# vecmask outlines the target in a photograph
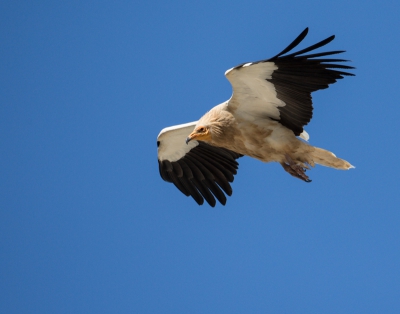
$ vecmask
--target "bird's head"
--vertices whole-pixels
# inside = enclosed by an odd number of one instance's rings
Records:
[[[193,132],[188,136],[186,140],[186,144],[187,144],[192,140],[194,139],[195,140],[208,142],[211,141],[211,131],[209,126],[201,125],[197,126],[196,126]]]
[[[227,128],[231,125],[234,120],[234,118],[232,114],[226,110],[226,103],[224,103],[215,107],[208,112],[200,119],[195,127],[193,132],[187,137],[186,142],[187,143],[193,139],[195,140],[207,142],[210,144],[216,144],[216,141],[224,140],[223,136],[225,135]]]

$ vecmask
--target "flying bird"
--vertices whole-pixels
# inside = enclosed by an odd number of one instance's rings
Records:
[[[252,157],[264,162],[278,162],[291,175],[306,182],[311,182],[305,171],[316,164],[343,170],[354,168],[350,163],[337,157],[332,152],[307,144],[309,136],[303,128],[310,122],[313,112],[311,92],[327,88],[331,84],[344,77],[355,75],[344,71],[355,68],[340,63],[348,60],[333,58],[321,58],[345,52],[346,51],[334,51],[306,54],[331,42],[335,36],[331,36],[305,49],[289,54],[306,36],[308,32],[307,27],[295,40],[280,53],[269,59],[253,62],[243,63],[226,71],[225,76],[232,85],[233,93],[230,99],[214,107],[197,121],[165,128],[160,133],[157,140],[159,171],[163,180],[173,183],[184,195],[190,196],[201,206],[205,200],[214,208],[217,199],[223,206],[227,203],[226,195],[231,196],[232,192],[231,184],[238,169],[237,159],[245,155]]]

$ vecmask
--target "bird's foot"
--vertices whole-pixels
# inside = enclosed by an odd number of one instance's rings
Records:
[[[310,169],[307,164],[301,163],[296,163],[289,155],[285,155],[285,162],[282,162],[281,164],[285,171],[286,171],[293,176],[302,180],[306,182],[312,182],[306,174],[305,175],[306,169]]]

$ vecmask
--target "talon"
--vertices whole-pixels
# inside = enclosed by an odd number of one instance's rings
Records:
[[[281,164],[285,171],[286,171],[293,176],[302,180],[309,183],[311,181],[307,175],[305,173],[307,168],[308,169],[310,168],[305,164],[304,163],[296,164],[293,160],[289,155],[285,155],[286,161],[287,162],[281,163]]]

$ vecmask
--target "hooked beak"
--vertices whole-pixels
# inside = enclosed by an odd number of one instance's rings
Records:
[[[207,141],[211,140],[211,135],[207,129],[205,132],[203,130],[201,134],[200,132],[195,130],[191,134],[190,133],[186,139],[186,144],[188,144],[191,140],[202,141]]]

